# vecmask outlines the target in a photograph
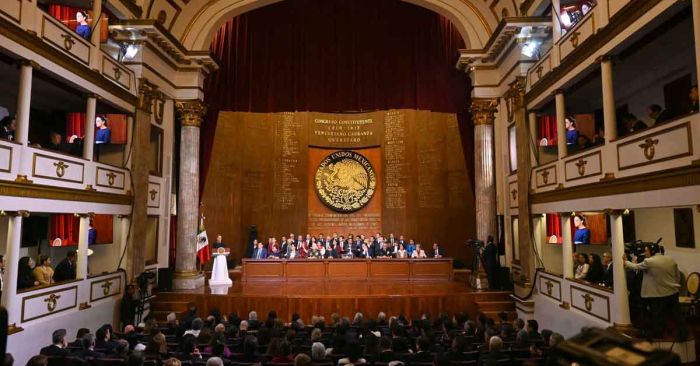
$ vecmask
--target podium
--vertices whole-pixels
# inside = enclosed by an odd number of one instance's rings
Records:
[[[209,281],[210,286],[232,285],[232,281],[229,277],[227,262],[227,256],[231,253],[225,248],[218,248],[216,252],[212,254],[214,261],[212,269],[211,277]]]

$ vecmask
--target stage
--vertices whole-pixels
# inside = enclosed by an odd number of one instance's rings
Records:
[[[379,277],[364,280],[288,279],[281,281],[245,281],[235,278],[232,286],[215,288],[207,287],[197,290],[158,293],[151,309],[157,319],[164,320],[168,312],[173,311],[180,313],[185,311],[189,302],[195,303],[201,316],[206,316],[212,308],[217,308],[223,314],[234,312],[245,319],[250,310],[258,311],[259,317],[264,318],[269,310],[275,310],[282,320],[289,321],[293,313],[298,313],[306,323],[315,315],[322,315],[329,319],[332,313],[352,317],[357,311],[374,318],[381,310],[389,316],[403,314],[410,318],[420,317],[425,311],[435,317],[439,312],[455,313],[460,311],[467,312],[472,320],[479,310],[494,318],[499,311],[514,312],[514,305],[509,297],[510,292],[496,292],[478,291],[469,287],[467,283],[449,279],[412,281],[397,281]]]

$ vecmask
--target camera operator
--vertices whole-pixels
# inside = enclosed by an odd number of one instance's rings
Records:
[[[129,284],[126,288],[125,294],[120,303],[120,314],[121,328],[119,329],[124,329],[125,326],[130,324],[134,326],[136,314],[139,303],[137,288],[137,286],[133,284]]]
[[[683,341],[687,338],[686,330],[678,298],[680,286],[680,274],[677,264],[672,258],[659,253],[660,249],[659,245],[652,243],[644,246],[644,259],[641,263],[637,263],[637,257],[633,257],[633,262],[628,261],[627,257],[623,255],[623,261],[625,268],[642,271],[643,277],[641,291],[641,297],[646,300],[651,311],[651,331],[646,337],[660,338],[666,317],[670,313],[674,314],[675,326],[677,330],[677,340]]]
[[[483,259],[487,276],[489,290],[498,290],[498,274],[500,265],[499,260],[498,248],[494,241],[493,236],[489,235],[487,241],[487,243],[483,250]]]

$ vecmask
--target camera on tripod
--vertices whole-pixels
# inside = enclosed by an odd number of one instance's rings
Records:
[[[639,263],[645,259],[645,247],[650,246],[652,249],[652,253],[658,252],[663,254],[664,250],[663,246],[659,245],[663,238],[659,238],[656,242],[645,242],[641,240],[637,240],[629,243],[625,243],[625,247],[624,252],[629,257],[636,256]]]

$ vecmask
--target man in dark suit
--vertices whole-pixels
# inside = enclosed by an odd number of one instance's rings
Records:
[[[260,242],[259,242],[257,247],[253,252],[252,258],[255,259],[266,259],[267,257],[267,250],[262,246],[264,245]]]
[[[498,275],[499,268],[500,266],[498,258],[498,248],[494,241],[493,236],[489,235],[487,241],[487,243],[483,250],[483,259],[487,276],[489,290],[495,290],[499,288],[497,283]]]
[[[417,352],[410,357],[408,364],[429,362],[433,362],[434,358],[433,354],[429,351],[430,347],[430,340],[425,336],[420,336],[416,341],[416,346]]]
[[[376,360],[376,361],[380,362],[384,362],[388,363],[392,361],[400,360],[400,358],[393,352],[392,347],[392,341],[391,337],[387,336],[383,336],[380,340],[380,345],[381,351]]]
[[[434,243],[433,246],[433,253],[432,257],[435,258],[442,258],[443,256],[443,252],[438,243]]]
[[[603,263],[604,269],[603,284],[607,287],[613,287],[613,269],[612,262],[613,260],[611,254],[606,251],[603,255]]]
[[[650,127],[670,120],[673,118],[668,111],[657,104],[653,104],[647,107],[647,113],[649,117],[652,121]]]
[[[75,356],[82,359],[88,359],[103,358],[107,356],[102,353],[94,351],[96,340],[95,335],[89,333],[84,335],[82,341],[82,345],[83,349],[75,353]]]
[[[224,248],[227,246],[222,242],[222,235],[218,234],[216,238],[216,242],[212,244],[213,248],[213,249]]]
[[[54,273],[53,280],[57,282],[73,280],[76,278],[76,266],[77,254],[75,250],[69,250],[67,253],[66,258],[61,261],[57,266]]]
[[[70,351],[66,349],[67,345],[66,336],[66,329],[58,329],[53,332],[52,337],[52,344],[48,346],[44,347],[40,350],[40,355],[51,356],[70,356]]]

